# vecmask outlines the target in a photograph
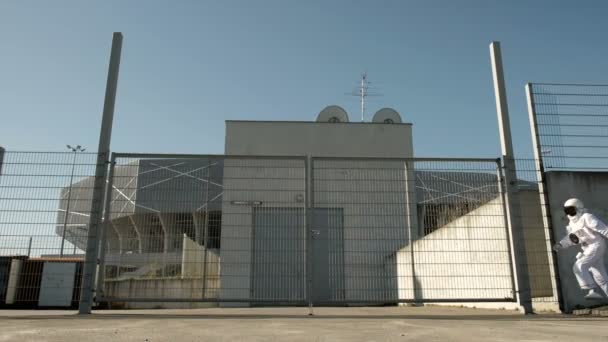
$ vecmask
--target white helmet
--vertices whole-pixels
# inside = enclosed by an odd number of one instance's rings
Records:
[[[572,198],[567,200],[564,204],[564,210],[567,215],[571,218],[579,216],[583,214],[585,209],[582,201],[576,198]]]
[[[584,209],[584,205],[582,201],[576,198],[570,198],[572,199],[568,199],[564,204],[564,207],[574,207],[578,209]]]

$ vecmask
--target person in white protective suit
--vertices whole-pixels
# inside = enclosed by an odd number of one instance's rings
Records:
[[[573,267],[573,271],[581,289],[589,291],[585,298],[588,299],[602,299],[601,293],[596,292],[596,288],[599,286],[605,295],[608,296],[608,276],[604,262],[604,254],[606,250],[606,245],[608,237],[608,226],[594,215],[587,212],[582,202],[575,197],[566,201],[564,205],[564,210],[569,220],[569,224],[567,227],[568,235],[564,237],[561,241],[555,244],[553,248],[556,252],[569,247],[577,245],[581,246],[582,251],[577,254],[575,263]]]

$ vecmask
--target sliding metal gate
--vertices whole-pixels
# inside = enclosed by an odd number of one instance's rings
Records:
[[[201,302],[187,305],[333,305],[382,304],[407,302],[515,301],[511,251],[499,168],[496,160],[474,159],[380,159],[126,154],[113,154],[108,185],[112,190],[107,197],[97,297],[98,302],[123,302],[132,307],[153,306],[153,302]]]

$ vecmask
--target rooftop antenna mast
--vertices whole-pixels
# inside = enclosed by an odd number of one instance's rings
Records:
[[[361,78],[359,86],[350,93],[347,93],[347,95],[355,96],[360,98],[361,114],[361,122],[365,122],[366,98],[372,96],[372,97],[377,96],[381,96],[381,94],[370,93],[369,90],[372,83],[368,81],[367,72],[361,73]]]

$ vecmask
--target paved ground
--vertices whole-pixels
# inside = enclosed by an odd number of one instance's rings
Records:
[[[103,311],[85,317],[59,311],[0,311],[0,341],[77,341],[81,342],[112,341],[305,341],[465,341],[608,341],[608,318],[579,317],[562,315],[547,315],[523,316],[511,311],[501,311],[432,307],[392,307],[388,308],[316,308],[314,317],[307,317],[307,308],[213,309],[179,310],[151,310]]]

